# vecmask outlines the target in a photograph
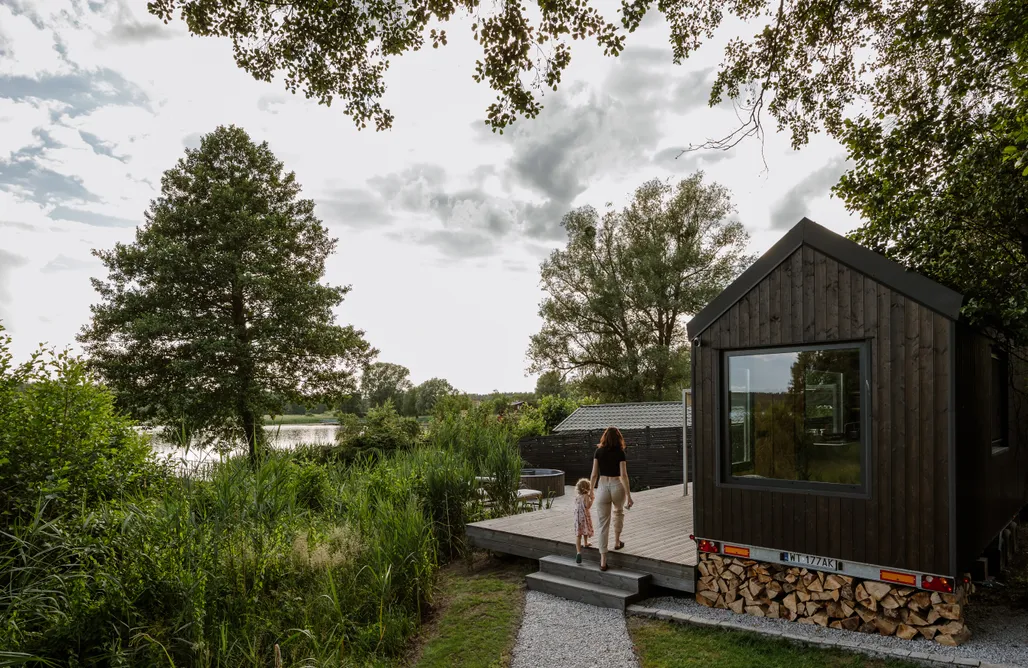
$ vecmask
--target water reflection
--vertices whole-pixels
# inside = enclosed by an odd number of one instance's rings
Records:
[[[302,424],[300,425],[273,425],[265,427],[270,446],[277,449],[291,449],[301,444],[329,445],[334,443],[339,426],[330,424]],[[151,445],[159,457],[170,457],[178,467],[193,468],[200,464],[218,461],[220,454],[215,450],[197,446],[184,449],[168,441],[161,439],[152,431],[146,431],[151,437]],[[231,453],[240,454],[246,452],[245,444],[240,443]]]

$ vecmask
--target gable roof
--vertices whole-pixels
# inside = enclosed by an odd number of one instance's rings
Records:
[[[908,270],[898,263],[856,243],[805,217],[688,322],[687,329],[690,340],[698,336],[801,246],[806,245],[894,290],[952,320],[958,320],[963,300],[962,295],[920,274]]]
[[[552,430],[556,432],[603,430],[611,426],[621,429],[633,429],[669,427],[683,427],[683,404],[680,400],[670,402],[650,402],[588,405],[580,407]]]

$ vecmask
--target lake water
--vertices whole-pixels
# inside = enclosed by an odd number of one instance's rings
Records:
[[[329,445],[335,442],[336,435],[339,429],[338,425],[314,424],[301,424],[297,425],[270,425],[265,427],[270,446],[277,449],[291,449],[300,444],[312,444]],[[218,461],[219,455],[215,450],[197,447],[181,448],[152,434],[151,444],[159,456],[171,456],[177,465],[194,466],[205,462]],[[232,452],[240,454],[246,452],[245,446],[241,445]]]

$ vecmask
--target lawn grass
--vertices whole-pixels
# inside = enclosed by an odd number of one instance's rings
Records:
[[[466,563],[455,563],[441,571],[432,618],[424,627],[420,644],[411,663],[419,668],[448,668],[455,665],[464,668],[487,668],[507,666],[520,625],[524,606],[524,576],[533,570],[534,564],[526,560],[501,559],[480,555],[470,566]]]
[[[264,425],[282,425],[305,424],[315,424],[320,423],[324,420],[337,420],[337,417],[332,413],[319,413],[321,414],[301,415],[282,415],[273,417],[264,416]]]
[[[852,653],[804,647],[785,641],[743,632],[701,628],[633,617],[628,620],[629,631],[642,668],[710,667],[725,668],[749,668],[753,666],[768,668],[894,668],[914,666],[910,663],[875,659]]]

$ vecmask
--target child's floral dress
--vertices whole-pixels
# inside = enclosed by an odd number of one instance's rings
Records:
[[[574,524],[576,536],[592,537],[594,533],[590,510],[587,506],[587,496],[580,494],[576,496],[574,503]]]

